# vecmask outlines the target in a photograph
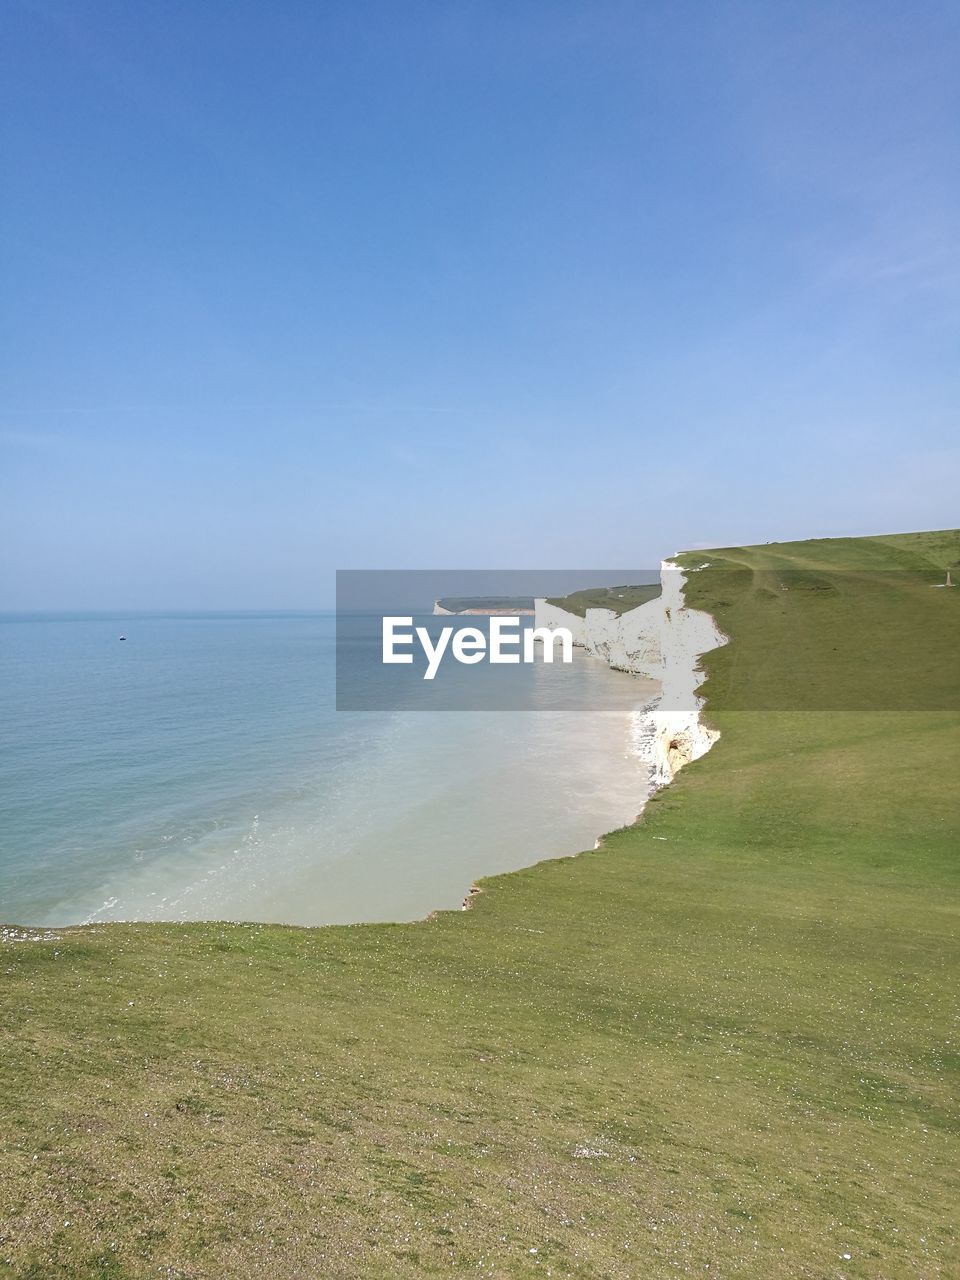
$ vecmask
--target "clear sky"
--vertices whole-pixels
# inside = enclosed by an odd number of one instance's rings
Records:
[[[331,603],[333,568],[645,565],[679,547],[956,525],[960,508],[960,5],[950,3],[703,3],[537,0],[258,0],[5,0],[0,15],[0,309],[0,608],[320,607]]]

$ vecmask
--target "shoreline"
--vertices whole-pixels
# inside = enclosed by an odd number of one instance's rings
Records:
[[[706,701],[697,693],[705,677],[699,662],[703,655],[728,643],[728,638],[721,630],[711,614],[691,608],[685,604],[684,589],[689,574],[701,570],[684,570],[672,559],[661,563],[662,596],[655,604],[661,605],[664,618],[660,633],[662,661],[661,693],[656,699],[636,713],[633,732],[638,754],[650,763],[653,775],[653,792],[671,783],[681,768],[705,754],[720,737],[719,731],[704,726],[701,715]]]
[[[590,611],[613,619],[630,632],[634,654],[641,636],[644,660],[625,662],[622,653],[600,652],[583,642],[577,645],[612,669],[659,681],[659,692],[638,691],[645,700],[624,708],[625,759],[631,759],[644,775],[629,810],[602,825],[599,836],[581,832],[583,843],[553,852],[535,853],[533,860],[522,859],[505,870],[481,871],[462,897],[458,894],[449,905],[433,906],[428,901],[417,914],[393,916],[387,903],[385,913],[362,920],[299,921],[255,914],[226,916],[213,914],[192,919],[127,917],[120,919],[78,919],[64,923],[31,924],[7,921],[0,941],[14,941],[18,934],[42,935],[50,931],[100,927],[116,923],[128,926],[147,924],[251,924],[303,928],[351,927],[355,924],[414,923],[468,906],[477,895],[484,880],[600,847],[606,834],[638,822],[652,794],[670,782],[680,766],[708,750],[717,737],[698,723],[702,700],[694,695],[703,677],[699,669],[699,655],[724,642],[710,616],[687,608],[682,600],[686,574],[671,560],[661,564],[661,597],[619,617],[606,610]],[[648,660],[654,649],[659,660],[655,665]],[[541,767],[550,769],[549,756]]]
[[[13,1270],[114,1271],[129,1276],[198,1269],[198,1247],[253,1276],[265,1256],[278,1276],[325,1271],[412,1276],[462,1270],[674,1274],[736,1271],[745,1258],[763,1274],[939,1273],[954,1257],[936,1229],[952,1212],[958,1141],[951,1122],[956,1072],[943,1047],[953,1010],[945,974],[958,957],[952,916],[958,824],[954,761],[960,742],[955,699],[956,595],[929,588],[960,555],[960,535],[717,550],[708,572],[668,575],[732,640],[698,661],[690,636],[676,635],[664,698],[641,711],[658,690],[587,664],[633,694],[605,724],[622,755],[631,706],[666,777],[687,761],[674,732],[722,729],[722,750],[652,799],[640,822],[609,831],[597,856],[551,857],[518,872],[487,877],[470,915],[458,911],[472,863],[460,861],[458,891],[429,927],[296,928],[221,924],[72,929],[0,948],[6,972],[8,1164],[0,1215],[11,1223],[3,1254]],[[866,676],[880,690],[903,678],[918,706],[866,707],[837,721],[830,707],[863,672],[862,642],[887,623]],[[809,683],[784,635],[799,637],[819,680],[815,715],[738,714],[772,683],[798,701]],[[787,591],[772,610],[753,577],[821,574],[838,571],[836,592]],[[586,773],[586,791],[603,784],[603,764],[575,731],[555,745]],[[891,587],[881,571],[893,560],[910,570]],[[693,717],[687,692],[707,695]]]
[[[653,791],[669,783],[683,765],[703,755],[720,736],[700,723],[704,700],[697,694],[704,677],[698,661],[705,654],[729,642],[711,615],[686,605],[684,591],[688,575],[710,566],[708,562],[693,569],[683,569],[673,558],[661,561],[661,595],[620,615],[604,608],[588,608],[581,618],[546,600],[537,599],[536,625],[564,625],[573,631],[575,645],[606,661],[611,668],[659,680],[661,692],[633,712],[632,739],[637,756],[649,764],[653,775]]]
[[[701,722],[705,700],[697,692],[704,678],[699,658],[729,641],[710,614],[685,605],[684,589],[688,575],[700,569],[685,570],[672,559],[661,561],[661,596],[620,616],[608,610],[587,610],[584,620],[565,614],[559,606],[549,605],[551,624],[569,625],[569,619],[582,624],[575,633],[575,645],[605,659],[612,669],[658,678],[661,691],[629,713],[631,753],[648,768],[647,789],[632,824],[640,821],[652,795],[670,785],[683,766],[705,755],[720,738],[719,730],[709,728]],[[609,615],[599,619],[601,626],[609,627],[609,619],[615,619],[614,628],[620,635],[603,639],[607,654],[599,653],[589,639],[589,614]],[[469,887],[460,910],[471,909],[487,877],[481,877]],[[598,835],[592,849],[600,849],[609,831]],[[544,612],[538,599],[537,625]],[[441,911],[433,911],[425,919],[433,919]],[[643,655],[630,662],[630,653]],[[635,647],[630,651],[624,637]]]

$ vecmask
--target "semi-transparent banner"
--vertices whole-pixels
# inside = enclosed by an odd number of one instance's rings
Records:
[[[337,571],[337,707],[341,710],[565,710],[648,700],[655,691],[650,675],[611,670],[607,657],[592,650],[588,630],[588,610],[605,609],[614,620],[660,596],[660,569],[506,571],[471,570]]]
[[[366,570],[337,572],[336,699],[339,710],[575,710],[651,703],[663,681],[673,696],[696,701],[698,653],[714,649],[710,627],[691,625],[690,610],[709,612],[733,640],[705,664],[711,678],[704,691],[719,709],[755,711],[832,711],[955,710],[960,708],[960,595],[937,570],[810,571],[709,568],[688,570],[682,595],[680,571],[655,569],[507,571],[479,570]]]

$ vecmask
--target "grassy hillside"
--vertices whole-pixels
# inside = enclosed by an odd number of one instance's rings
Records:
[[[561,607],[579,616],[584,617],[588,608],[603,608],[619,614],[629,611],[659,596],[661,588],[659,582],[651,584],[632,585],[592,588],[581,590],[564,597],[551,598],[547,602]]]
[[[535,601],[532,596],[464,596],[460,597],[441,597],[435,603],[453,614],[461,613],[468,610],[484,610],[495,611],[508,610],[529,611],[533,609]]]
[[[651,803],[642,823],[610,835],[600,850],[487,881],[473,909],[416,925],[305,930],[256,926],[97,926],[2,946],[0,1274],[27,1277],[408,1277],[456,1272],[484,1276],[944,1277],[960,1274],[952,1227],[960,1191],[956,1010],[960,744],[960,592],[932,587],[960,557],[958,532],[724,550],[691,579],[690,597],[716,613],[732,643],[705,660],[719,745]]]

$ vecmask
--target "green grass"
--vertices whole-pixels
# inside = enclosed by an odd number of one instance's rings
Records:
[[[535,602],[533,596],[465,596],[463,597],[441,597],[435,602],[441,607],[454,614],[463,612],[470,609],[503,610],[515,609],[521,611],[533,610]]]
[[[653,584],[629,585],[584,589],[563,597],[549,599],[548,603],[559,606],[576,615],[584,617],[588,608],[603,608],[619,614],[629,611],[659,596],[661,590],[659,582]]]
[[[487,881],[473,909],[413,925],[305,930],[254,925],[106,926],[59,930],[55,940],[2,945],[0,1275],[27,1277],[409,1277],[427,1275],[642,1277],[945,1277],[960,1274],[953,1228],[960,1189],[956,1007],[960,592],[931,589],[960,555],[956,532],[723,550],[690,583],[690,598],[715,612],[732,643],[707,658],[710,719],[723,731],[719,744],[649,805],[642,823],[609,835],[600,850]],[[799,588],[806,574],[831,586]]]

